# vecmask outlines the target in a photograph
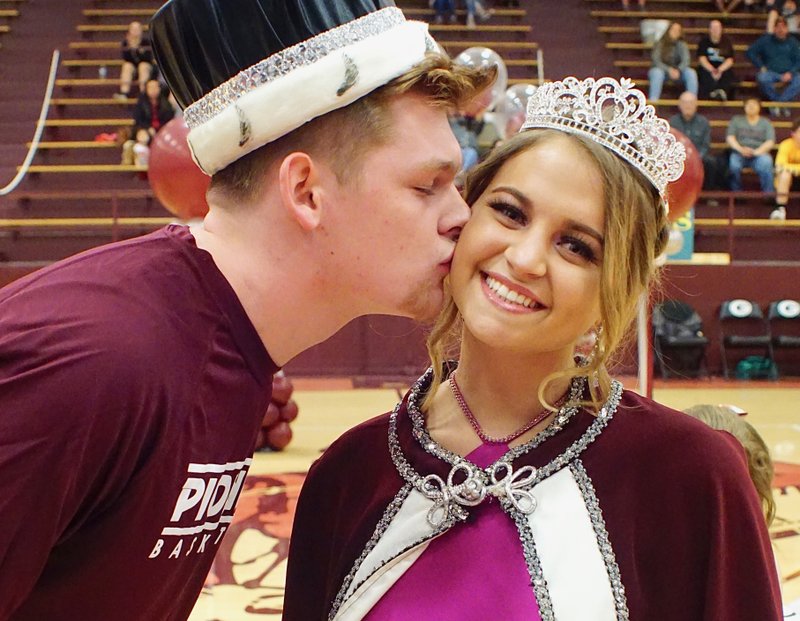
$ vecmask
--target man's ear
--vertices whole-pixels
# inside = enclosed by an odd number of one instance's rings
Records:
[[[281,163],[279,170],[279,185],[281,199],[290,216],[305,230],[309,231],[314,229],[319,225],[321,216],[321,197],[318,186],[320,179],[318,166],[308,154],[301,152],[293,152],[285,157]]]

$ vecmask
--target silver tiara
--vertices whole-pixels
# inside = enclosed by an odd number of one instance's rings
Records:
[[[552,128],[585,136],[610,149],[642,172],[653,184],[664,199],[667,184],[681,177],[684,168],[685,148],[671,133],[668,122],[656,116],[654,107],[647,104],[644,94],[626,77],[619,81],[608,77],[598,79],[590,78],[581,81],[574,77],[568,77],[561,81],[547,83],[539,87],[529,99],[526,118],[521,130],[536,128]]]

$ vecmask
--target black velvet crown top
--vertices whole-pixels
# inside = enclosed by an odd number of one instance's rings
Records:
[[[394,0],[170,0],[157,11],[150,24],[150,36],[158,65],[181,108],[185,108],[242,70],[255,64],[269,56],[326,31],[380,9],[394,5]]]

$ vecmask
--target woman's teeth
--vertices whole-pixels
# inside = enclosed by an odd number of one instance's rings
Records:
[[[511,303],[518,304],[527,308],[533,308],[536,304],[533,300],[523,295],[511,290],[505,285],[489,276],[486,276],[486,282],[489,288],[497,294],[498,296]]]

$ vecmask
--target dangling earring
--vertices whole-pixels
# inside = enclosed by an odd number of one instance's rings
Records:
[[[602,327],[594,327],[589,330],[583,335],[579,339],[575,346],[574,357],[576,364],[582,368],[592,363],[596,356],[598,351],[598,347],[599,337],[602,331]]]
[[[601,355],[603,348],[601,344],[601,336],[603,331],[601,323],[583,336],[576,349],[576,359],[578,359],[580,366],[587,366],[593,363],[596,358]]]
[[[587,365],[593,364],[596,360],[600,360],[604,354],[605,348],[602,341],[603,331],[603,326],[601,322],[594,330],[594,344],[586,362]],[[590,380],[595,388],[598,388],[600,384],[599,379],[599,371],[595,369]]]
[[[603,327],[602,323],[596,327],[594,331],[595,339],[594,345],[590,354],[590,361],[594,361],[596,358],[600,358],[603,354],[605,350],[603,343],[602,344]]]

